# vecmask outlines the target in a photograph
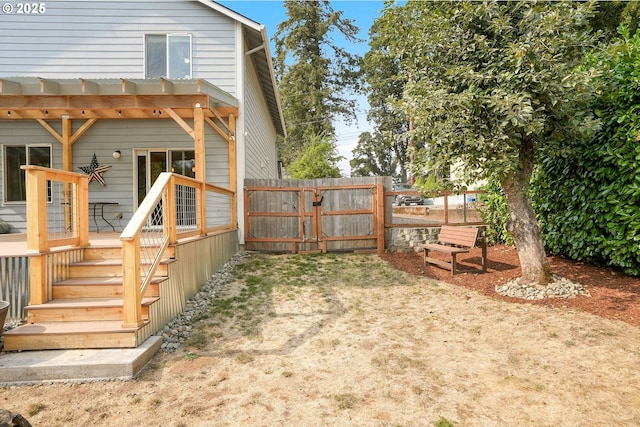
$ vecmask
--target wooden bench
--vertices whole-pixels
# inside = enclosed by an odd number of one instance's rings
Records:
[[[428,263],[434,264],[449,269],[454,276],[457,272],[478,272],[478,270],[459,270],[457,267],[456,255],[462,253],[468,253],[471,248],[475,247],[478,236],[479,228],[473,227],[461,227],[449,226],[443,225],[436,243],[429,243],[419,246],[423,251],[424,266]],[[429,257],[429,251],[434,251],[446,253],[451,256],[451,261],[449,262]],[[486,244],[485,235],[481,236],[482,258],[482,273],[486,273]]]

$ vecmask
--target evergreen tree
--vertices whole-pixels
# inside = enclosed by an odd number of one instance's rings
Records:
[[[276,46],[274,64],[279,87],[287,132],[287,137],[279,141],[279,156],[286,167],[303,152],[314,136],[320,135],[331,140],[335,139],[334,119],[342,118],[349,123],[355,119],[356,101],[347,97],[349,90],[357,90],[360,61],[359,57],[336,45],[333,37],[342,37],[349,42],[357,42],[358,29],[351,20],[342,17],[343,11],[333,11],[328,0],[288,0],[284,2],[287,12],[287,19],[279,25],[274,37]]]
[[[370,107],[367,119],[376,124],[373,139],[366,139],[368,147],[375,145],[378,149],[367,151],[359,147],[354,150],[354,160],[357,160],[356,166],[364,164],[374,165],[384,163],[395,168],[387,175],[394,176],[399,175],[401,181],[405,183],[408,179],[410,165],[409,150],[410,139],[408,133],[409,129],[410,113],[402,107],[403,92],[411,74],[404,69],[403,57],[395,56],[388,47],[394,44],[396,39],[407,34],[409,22],[403,14],[405,9],[395,7],[394,3],[390,2],[385,5],[382,15],[375,20],[369,32],[369,51],[365,54],[363,62],[364,88]],[[387,152],[391,158],[383,160],[376,155]],[[352,175],[359,173],[352,167]],[[399,168],[399,172],[395,171],[396,164]]]

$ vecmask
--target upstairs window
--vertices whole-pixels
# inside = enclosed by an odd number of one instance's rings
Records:
[[[4,186],[5,202],[26,202],[25,171],[19,168],[23,165],[33,165],[45,167],[50,167],[51,163],[51,147],[34,145],[8,146],[4,146],[4,169],[5,173],[4,180]]]
[[[146,78],[161,78],[184,79],[191,78],[191,35],[187,34],[156,34],[145,36],[145,56],[146,60],[145,69],[145,74]]]

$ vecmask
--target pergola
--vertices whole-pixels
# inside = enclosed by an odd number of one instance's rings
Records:
[[[116,120],[125,119],[172,119],[194,139],[195,163],[195,180],[205,182],[205,122],[229,143],[229,171],[230,189],[236,189],[236,169],[235,120],[238,115],[238,103],[234,97],[204,80],[186,79],[182,80],[160,79],[43,79],[35,77],[0,78],[0,121],[17,120],[35,120],[62,145],[63,169],[70,172],[72,168],[72,147],[93,124],[102,119]],[[61,120],[61,134],[51,126],[50,121]],[[82,120],[82,124],[73,133],[72,120]],[[193,119],[193,126],[186,122]]]

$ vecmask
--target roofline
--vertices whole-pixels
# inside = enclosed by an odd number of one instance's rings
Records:
[[[266,59],[270,72],[271,81],[277,106],[281,129],[282,129],[282,135],[286,137],[286,129],[283,112],[280,100],[278,87],[275,75],[275,71],[270,50],[269,39],[265,26],[212,0],[196,0],[200,3],[236,21],[245,27],[260,34],[264,46]]]
[[[277,83],[275,76],[274,67],[271,54],[270,49],[269,41],[265,26],[261,24],[261,32],[263,37],[264,43],[265,52],[268,64],[271,71],[271,78],[275,94],[277,106],[279,113],[281,124],[283,131],[283,137],[286,137],[287,135],[283,112],[281,104],[279,95],[279,91]]]
[[[229,17],[256,31],[260,31],[265,26],[244,16],[212,0],[196,0],[199,2],[215,10],[220,13]]]

